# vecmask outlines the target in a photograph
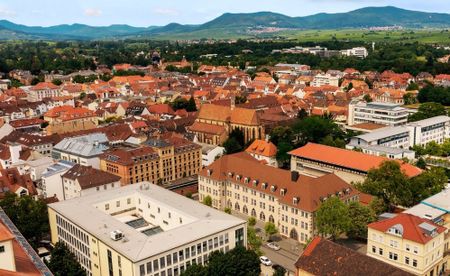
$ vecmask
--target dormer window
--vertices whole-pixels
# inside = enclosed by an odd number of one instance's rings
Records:
[[[236,175],[236,180],[239,181],[240,181],[241,177],[240,175]]]
[[[397,224],[388,229],[388,233],[399,236],[402,236],[404,231],[403,228],[404,227],[400,224]]]
[[[258,186],[256,185],[260,182],[257,180],[253,180],[253,185],[256,186]]]
[[[245,177],[244,182],[244,183],[248,184],[250,180],[249,177]]]
[[[272,185],[271,188],[271,192],[275,192],[277,188],[276,185]]]
[[[229,172],[228,175],[229,177],[233,177],[233,173],[231,172]]]
[[[296,205],[298,204],[300,200],[299,197],[294,197],[293,200],[293,204]]]
[[[211,176],[212,172],[211,168],[210,170],[209,168],[207,171],[207,176]]]
[[[287,190],[283,188],[283,189],[280,190],[281,197],[282,196],[284,196],[286,194]]]
[[[267,188],[267,183],[262,183],[262,188],[265,189]]]

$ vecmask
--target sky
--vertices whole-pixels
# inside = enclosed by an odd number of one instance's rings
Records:
[[[303,16],[323,12],[332,13],[349,11],[368,6],[385,6],[390,5],[413,10],[450,13],[450,0],[320,0],[163,0],[33,0],[0,0],[0,19],[10,20],[15,23],[36,26],[48,26],[53,25],[79,23],[97,26],[105,26],[113,24],[126,24],[134,26],[159,26],[174,22],[185,24],[199,24],[209,21],[226,12],[239,13],[245,13],[261,11],[267,11],[276,12],[291,16]]]

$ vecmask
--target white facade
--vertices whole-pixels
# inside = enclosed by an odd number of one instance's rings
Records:
[[[16,271],[15,257],[14,254],[12,239],[10,239],[6,240],[0,241],[0,269],[3,270],[12,271]]]
[[[328,74],[320,74],[316,75],[311,83],[311,86],[316,87],[324,86],[325,85],[329,85],[338,87],[339,85],[339,77]]]
[[[64,200],[64,195],[62,179],[62,175],[72,168],[76,164],[69,162],[65,161],[61,161],[47,168],[47,171],[42,174],[42,179],[40,187],[40,192],[44,198],[52,197],[56,195],[59,200]]]
[[[370,103],[360,102],[353,102],[349,104],[348,119],[348,125],[352,126],[352,125],[364,123],[370,123],[393,126],[397,126],[402,125],[407,123],[408,117],[408,110],[396,104],[386,103],[380,103],[374,102]]]
[[[94,187],[85,189],[83,189],[77,180],[67,179],[69,178],[63,178],[62,182],[64,189],[64,200],[66,200],[92,194],[107,190],[118,188],[121,186],[120,181],[105,184],[101,186]]]
[[[343,50],[341,52],[342,55],[349,56],[354,56],[360,58],[365,58],[368,56],[368,52],[366,48],[364,47],[355,47],[355,48]]]
[[[211,164],[218,158],[224,154],[225,148],[218,146],[199,143],[202,147],[202,165],[203,167],[208,166]]]

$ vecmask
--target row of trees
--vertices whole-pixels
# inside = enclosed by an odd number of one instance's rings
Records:
[[[415,145],[412,149],[415,151],[417,156],[429,155],[436,156],[446,157],[450,156],[450,139],[446,139],[442,144],[439,144],[433,141],[429,143],[424,146],[419,145]]]
[[[413,122],[422,120],[442,115],[448,115],[447,111],[443,105],[439,103],[429,102],[425,103],[422,103],[419,107],[417,112],[409,116],[408,119],[409,122]]]
[[[421,103],[432,102],[439,103],[446,106],[450,106],[450,87],[445,87],[435,86],[431,84],[427,84],[424,88],[420,89],[419,93],[417,97],[418,99]]]

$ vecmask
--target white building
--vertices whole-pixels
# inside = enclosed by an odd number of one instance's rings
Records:
[[[21,87],[27,94],[27,101],[32,102],[37,102],[41,101],[46,98],[53,98],[59,96],[61,92],[60,88],[52,83],[48,83],[42,82],[34,86]]]
[[[416,145],[424,146],[431,142],[435,142],[441,145],[446,139],[450,138],[450,117],[446,116],[439,116],[415,122],[409,123],[403,126],[389,127],[379,129],[372,132],[356,136],[351,138],[350,143],[345,147],[348,149],[352,149],[359,148],[365,153],[376,155],[385,155],[391,158],[401,158],[405,157],[410,158],[414,158],[408,149]]]
[[[52,244],[63,242],[76,255],[79,262],[89,275],[121,275],[134,276],[155,275],[178,276],[191,264],[206,264],[211,252],[218,251],[226,252],[238,245],[247,246],[246,221],[216,210],[148,182],[144,182],[48,205]]]
[[[382,103],[374,102],[368,103],[360,101],[356,101],[349,104],[348,116],[348,125],[352,126],[352,125],[364,123],[370,123],[393,126],[397,126],[402,125],[407,123],[408,117],[408,110],[404,108],[397,104],[387,103]]]
[[[106,135],[102,133],[96,133],[77,137],[65,138],[59,143],[54,146],[52,152],[52,157],[57,160],[65,160],[86,166],[91,166],[95,168],[99,169],[100,163],[99,156],[105,152],[108,148],[108,139]]]
[[[324,86],[325,85],[329,85],[338,87],[339,85],[339,78],[340,77],[329,74],[320,74],[316,75],[311,83],[311,86],[316,87]]]
[[[202,165],[203,167],[208,166],[214,162],[217,159],[224,154],[225,148],[220,146],[201,143],[196,143],[202,146]]]
[[[64,196],[63,185],[61,176],[65,173],[76,164],[68,161],[59,161],[59,162],[47,168],[46,172],[43,173],[41,178],[42,180],[40,186],[38,186],[39,193],[45,198],[56,196],[60,200],[64,200]]]
[[[345,56],[354,56],[360,58],[365,58],[368,56],[368,52],[366,48],[364,47],[355,47],[355,48],[343,50],[341,50],[341,54]]]
[[[99,170],[94,168],[77,164],[70,169],[61,176],[62,179],[64,200],[66,200],[90,194],[110,189],[118,188],[121,186],[120,181],[121,177],[110,173]]]

